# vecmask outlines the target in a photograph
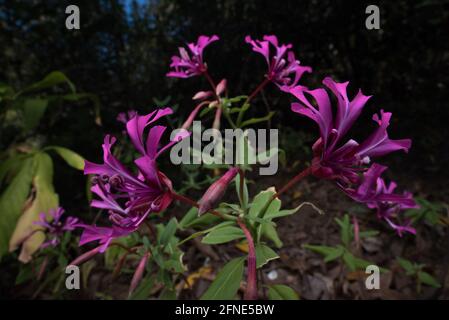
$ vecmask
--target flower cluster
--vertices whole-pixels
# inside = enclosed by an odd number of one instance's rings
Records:
[[[95,164],[86,160],[84,174],[94,175],[91,191],[100,199],[94,199],[91,203],[92,207],[107,210],[112,227],[99,227],[95,225],[81,225],[84,230],[80,240],[80,245],[93,241],[99,240],[102,246],[100,252],[105,251],[112,239],[126,235],[137,230],[142,223],[150,213],[156,213],[165,209],[172,202],[172,185],[167,176],[157,169],[156,160],[160,154],[188,135],[185,130],[180,131],[165,147],[159,148],[160,142],[166,127],[153,124],[160,118],[173,112],[170,108],[156,110],[145,116],[140,116],[136,113],[126,124],[127,133],[134,146],[141,156],[134,161],[137,168],[137,175],[130,171],[113,155],[111,149],[117,139],[108,135],[104,138],[103,149],[103,164]],[[151,125],[146,141],[143,140],[144,130]]]
[[[172,71],[168,72],[167,77],[186,78],[199,75],[203,73],[207,70],[207,65],[203,61],[203,49],[211,43],[220,39],[218,36],[214,35],[210,37],[202,35],[198,37],[197,43],[188,43],[187,47],[189,51],[182,47],[179,48],[179,56],[173,56],[171,60],[170,68],[172,68]]]
[[[305,72],[312,72],[312,68],[307,66],[300,65],[300,61],[296,59],[294,53],[289,50],[293,46],[290,44],[279,44],[276,36],[272,35],[265,35],[262,40],[254,40],[249,36],[245,37],[245,41],[252,46],[253,51],[260,53],[264,56],[268,66],[268,70],[266,75],[267,79],[273,82],[279,87],[293,87],[297,85],[300,79]],[[274,54],[270,52],[270,45],[274,48],[275,52]]]
[[[373,119],[378,126],[369,137],[360,143],[353,139],[343,140],[347,133],[361,114],[363,108],[370,97],[363,94],[360,89],[354,99],[349,99],[347,93],[348,82],[338,83],[328,77],[324,79],[323,84],[333,93],[337,102],[334,116],[330,98],[326,90],[322,88],[311,90],[302,86],[296,86],[292,88],[284,87],[283,90],[292,94],[299,102],[292,103],[291,107],[292,111],[312,119],[319,126],[320,136],[313,145],[312,172],[316,177],[334,180],[340,188],[355,200],[366,204],[370,208],[377,208],[379,217],[386,220],[400,235],[405,231],[414,233],[414,229],[407,225],[401,226],[392,222],[392,218],[397,217],[401,209],[416,207],[416,204],[409,193],[402,195],[393,194],[396,184],[392,182],[388,188],[380,175],[387,168],[374,163],[368,167],[372,159],[400,150],[407,152],[411,146],[411,139],[394,140],[390,139],[387,132],[392,114],[381,110],[380,115],[374,114]]]
[[[50,220],[47,219],[47,215],[44,213],[40,213],[39,217],[39,221],[35,221],[34,224],[43,227],[47,236],[47,240],[41,245],[41,249],[50,246],[56,247],[60,242],[61,238],[66,231],[71,231],[76,228],[78,223],[78,219],[74,217],[69,216],[62,220],[62,216],[65,212],[63,208],[59,207],[57,209],[53,209],[49,211]]]

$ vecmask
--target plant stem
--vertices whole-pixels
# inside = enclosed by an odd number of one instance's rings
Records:
[[[270,81],[268,78],[265,78],[248,97],[245,101],[240,110],[237,119],[237,126],[240,127],[241,122],[242,122],[245,109],[245,105],[249,103]]]
[[[254,242],[253,238],[250,232],[244,223],[239,219],[237,221],[240,227],[243,231],[247,240],[248,244],[248,261],[247,280],[247,284],[244,296],[244,300],[255,300],[258,298],[257,283],[257,275],[256,260],[256,256]]]
[[[216,93],[216,86],[213,80],[209,74],[207,70],[205,72],[204,70],[204,75],[210,84],[213,90],[215,96],[217,100],[218,102],[219,100],[219,98]]]
[[[296,184],[301,180],[311,174],[312,172],[313,167],[311,166],[309,167],[308,167],[301,172],[290,180],[287,184],[282,187],[277,193],[272,196],[272,200],[278,197],[286,191],[293,187]]]
[[[264,81],[259,84],[256,88],[248,97],[245,102],[245,104],[248,103],[262,90],[270,81],[268,78],[265,78]]]

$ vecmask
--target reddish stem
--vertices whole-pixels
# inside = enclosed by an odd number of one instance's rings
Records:
[[[256,260],[256,256],[254,242],[253,238],[250,232],[244,223],[239,219],[237,222],[244,233],[248,243],[248,261],[247,280],[247,284],[244,296],[244,300],[255,300],[258,298],[257,283],[257,275]]]
[[[246,103],[247,103],[255,97],[270,81],[268,78],[265,78],[264,81],[259,84],[256,88],[248,97],[246,101]]]
[[[219,101],[219,98],[216,93],[216,86],[213,80],[209,74],[207,70],[205,72],[204,70],[204,75],[210,84],[213,90],[214,94],[218,101]]]
[[[272,199],[274,199],[278,197],[286,191],[293,187],[296,184],[301,180],[306,177],[312,173],[313,167],[311,166],[312,167],[308,167],[301,172],[290,180],[287,184],[282,187],[277,193],[272,196]]]

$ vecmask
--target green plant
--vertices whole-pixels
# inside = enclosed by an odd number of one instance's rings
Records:
[[[406,271],[406,275],[413,277],[416,281],[416,290],[419,294],[421,291],[422,284],[428,285],[438,289],[441,285],[433,276],[423,270],[426,266],[425,264],[421,264],[410,261],[403,258],[398,257],[397,260],[398,264]]]
[[[340,236],[341,244],[334,246],[313,245],[307,244],[304,245],[305,248],[318,253],[322,255],[326,264],[337,259],[346,266],[350,271],[363,270],[369,265],[374,264],[357,256],[354,254],[352,244],[355,238],[354,225],[350,223],[349,215],[345,214],[342,219],[336,218],[335,220],[340,229]],[[376,236],[379,231],[371,230],[357,232],[359,239]]]
[[[64,74],[58,71],[54,71],[39,81],[21,90],[15,90],[11,87],[4,84],[0,85],[0,130],[2,138],[12,135],[12,139],[1,141],[8,146],[0,154],[0,210],[2,218],[0,222],[0,258],[9,251],[13,251],[21,245],[22,249],[18,259],[24,262],[30,261],[32,255],[39,247],[43,240],[43,234],[33,232],[38,228],[31,223],[37,220],[39,213],[47,211],[58,206],[58,195],[54,189],[53,182],[53,162],[50,154],[54,153],[62,157],[69,166],[81,171],[84,167],[84,159],[72,150],[59,146],[46,146],[44,140],[39,138],[39,125],[54,108],[66,102],[74,102],[86,99],[93,101],[99,122],[99,105],[98,100],[93,94],[77,93],[74,85]],[[64,84],[68,90],[62,90]]]

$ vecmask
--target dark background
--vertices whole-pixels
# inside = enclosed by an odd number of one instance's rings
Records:
[[[312,87],[319,85],[324,76],[329,75],[340,81],[351,80],[350,89],[354,94],[359,87],[367,94],[374,95],[355,129],[354,134],[365,134],[374,128],[370,116],[382,108],[393,112],[393,120],[389,131],[392,138],[413,138],[413,146],[409,156],[396,153],[385,160],[394,167],[395,176],[414,177],[424,181],[429,191],[437,189],[448,177],[447,165],[449,156],[448,140],[449,16],[448,4],[444,1],[394,1],[375,2],[353,1],[147,1],[22,1],[0,0],[0,81],[21,88],[40,79],[52,70],[61,70],[70,78],[80,92],[94,93],[100,98],[103,127],[94,123],[90,108],[77,106],[59,111],[59,121],[43,121],[38,130],[45,135],[48,144],[56,143],[71,148],[92,161],[101,159],[99,148],[105,132],[117,133],[122,129],[115,119],[119,112],[130,109],[146,112],[155,107],[155,99],[168,101],[168,105],[179,105],[178,112],[184,118],[192,108],[191,96],[196,90],[207,88],[207,83],[199,77],[183,80],[165,78],[171,55],[176,53],[178,47],[202,34],[218,34],[222,39],[206,49],[205,56],[211,74],[217,81],[224,77],[228,79],[230,95],[248,94],[261,80],[266,68],[261,56],[252,52],[244,40],[246,34],[259,38],[264,34],[276,34],[282,42],[291,42],[298,58],[306,65],[313,66],[314,72],[303,77],[302,84]],[[307,120],[291,115],[288,97],[271,85],[265,91],[271,109],[277,111],[272,124],[279,128],[293,127],[298,134],[302,132],[316,134],[316,128]],[[65,176],[76,180],[67,187],[67,182],[56,179],[56,186],[65,201],[73,201],[85,196],[83,191],[74,191],[83,178],[68,168]],[[369,3],[380,6],[381,30],[366,30],[365,25],[365,8]],[[65,7],[70,4],[78,4],[81,14],[81,30],[65,29]],[[266,108],[259,97],[252,112],[256,114],[266,114]],[[10,139],[5,135],[0,140],[1,149],[6,148]],[[293,149],[287,156],[289,162],[300,156]],[[295,136],[287,136],[286,143],[295,146]]]

